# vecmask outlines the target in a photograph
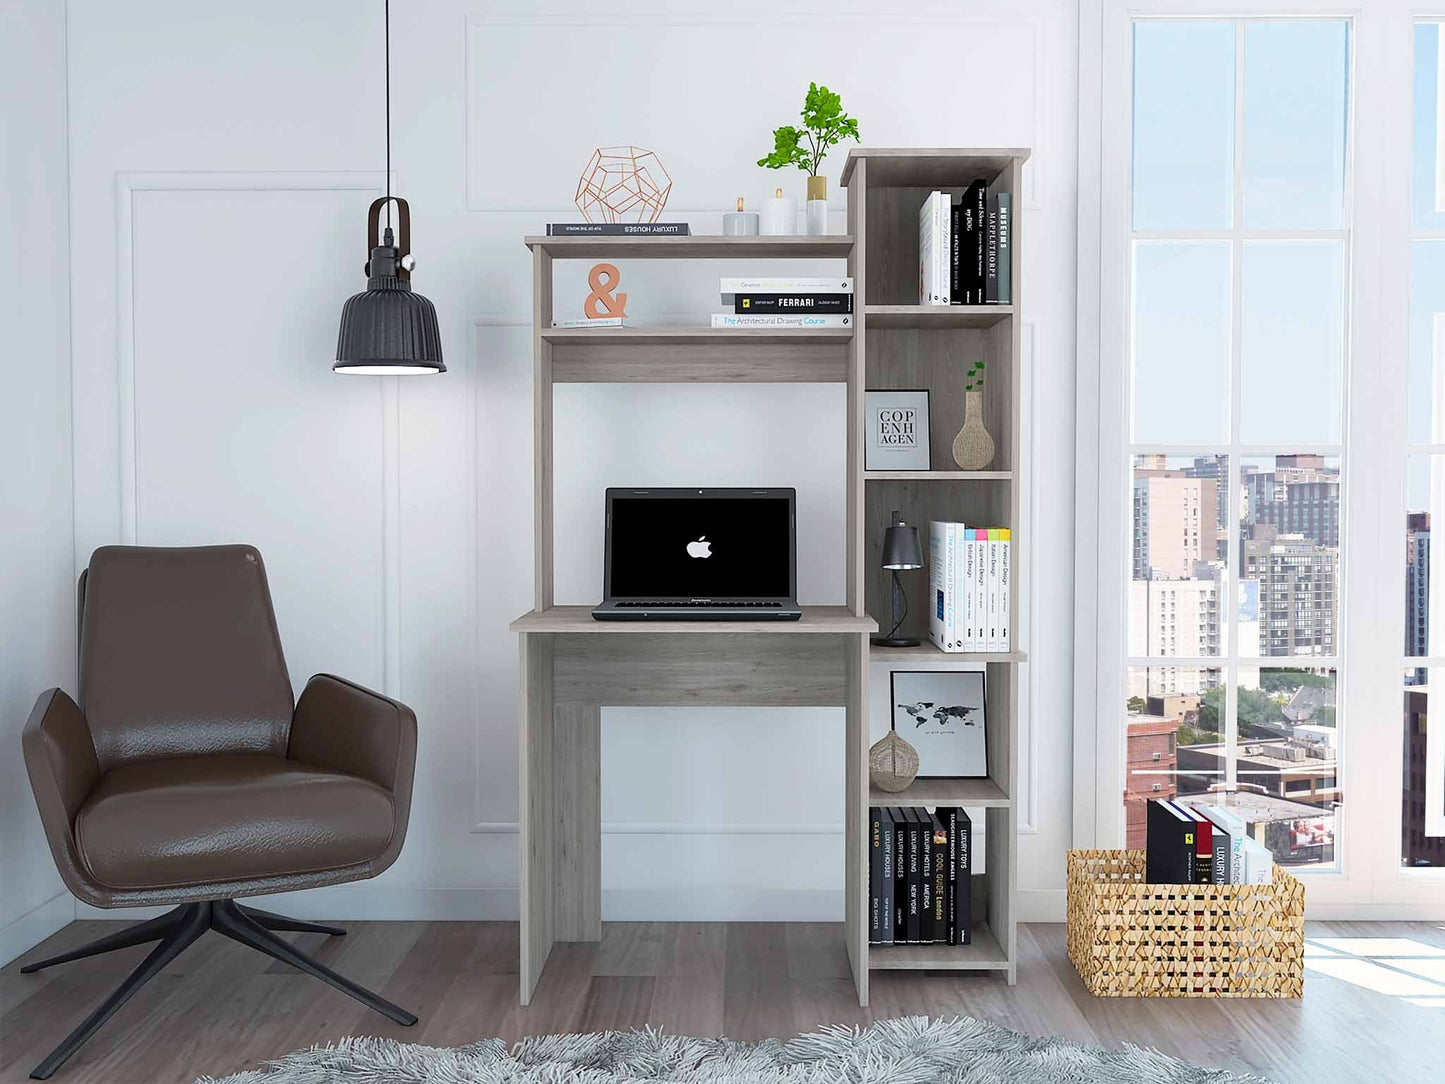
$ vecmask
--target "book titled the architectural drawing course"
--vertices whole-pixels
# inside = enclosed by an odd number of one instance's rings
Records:
[[[788,313],[757,314],[715,313],[711,317],[711,327],[715,329],[722,328],[801,328],[805,329],[852,328],[853,314],[810,314]]]

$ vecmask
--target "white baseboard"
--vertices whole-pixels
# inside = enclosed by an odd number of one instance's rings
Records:
[[[6,965],[76,919],[76,902],[68,891],[62,891],[0,929],[0,966]]]

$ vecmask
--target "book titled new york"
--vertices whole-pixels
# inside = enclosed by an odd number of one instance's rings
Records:
[[[1196,882],[1195,864],[1196,860],[1195,823],[1193,818],[1172,802],[1161,800],[1150,800],[1146,807],[1146,882],[1152,884],[1191,884]]]
[[[920,906],[922,891],[922,825],[916,809],[904,806],[907,845],[906,856],[907,869],[906,878],[906,917],[905,930],[907,943],[912,944],[922,943],[922,911]]]
[[[734,312],[740,314],[765,313],[852,313],[852,293],[740,293],[733,295]]]
[[[545,232],[549,236],[595,235],[601,236],[690,236],[690,229],[688,223],[548,223]]]

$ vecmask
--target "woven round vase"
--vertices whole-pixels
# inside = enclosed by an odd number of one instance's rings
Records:
[[[891,731],[871,747],[869,753],[870,777],[873,784],[888,792],[901,792],[915,780],[919,767],[919,756],[915,748],[895,732]]]

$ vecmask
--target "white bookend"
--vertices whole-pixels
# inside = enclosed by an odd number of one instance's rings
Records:
[[[945,603],[945,575],[947,564],[946,524],[934,521],[929,526],[929,639],[941,650],[946,650],[947,639],[944,629]]]

